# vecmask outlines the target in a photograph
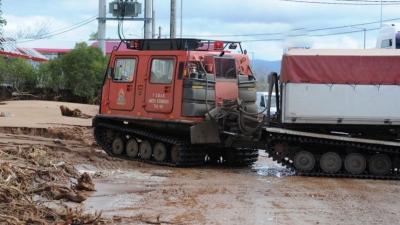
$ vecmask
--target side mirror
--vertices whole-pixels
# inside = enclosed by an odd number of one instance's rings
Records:
[[[261,96],[260,107],[266,107],[265,103],[265,99],[264,95]]]

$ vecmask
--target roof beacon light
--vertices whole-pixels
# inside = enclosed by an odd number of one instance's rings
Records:
[[[224,46],[224,43],[220,41],[216,41],[215,43],[214,41],[214,50],[223,50]]]
[[[127,48],[134,49],[139,49],[139,41],[137,40],[131,40],[129,43],[129,47]]]

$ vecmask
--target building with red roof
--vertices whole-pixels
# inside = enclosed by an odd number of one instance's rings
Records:
[[[28,47],[33,49],[48,59],[53,59],[69,52],[74,49],[76,44],[80,42],[72,41],[68,41],[53,39],[37,39],[33,40],[21,40],[18,45]],[[114,48],[117,48],[121,41],[113,40],[107,40],[106,43],[106,54],[110,54]],[[98,47],[98,41],[85,41],[89,46]],[[120,46],[120,49],[125,50],[127,49],[125,44],[123,42]]]

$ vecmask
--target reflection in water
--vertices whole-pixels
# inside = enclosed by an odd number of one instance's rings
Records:
[[[256,164],[254,166],[253,164],[253,169],[258,175],[263,176],[275,176],[281,178],[281,177],[290,176],[294,175],[294,172],[291,170],[287,168],[283,167],[269,167],[268,165],[264,165]]]

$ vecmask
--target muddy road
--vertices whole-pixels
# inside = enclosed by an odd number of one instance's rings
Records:
[[[97,106],[53,102],[27,101],[0,103],[0,110],[9,116],[0,117],[0,149],[16,146],[41,145],[59,153],[66,161],[73,164],[78,171],[90,173],[96,186],[96,191],[87,193],[89,197],[82,205],[88,213],[103,211],[102,216],[109,219],[111,224],[318,224],[399,224],[400,214],[399,181],[364,180],[348,179],[304,177],[293,176],[290,171],[278,165],[269,159],[266,153],[260,151],[260,158],[253,166],[238,168],[215,166],[205,166],[193,168],[180,168],[164,167],[113,158],[106,155],[94,142],[90,119],[62,117],[59,108],[62,103],[71,108],[78,108],[86,114],[95,115]],[[67,203],[72,206],[80,206],[76,203]]]

